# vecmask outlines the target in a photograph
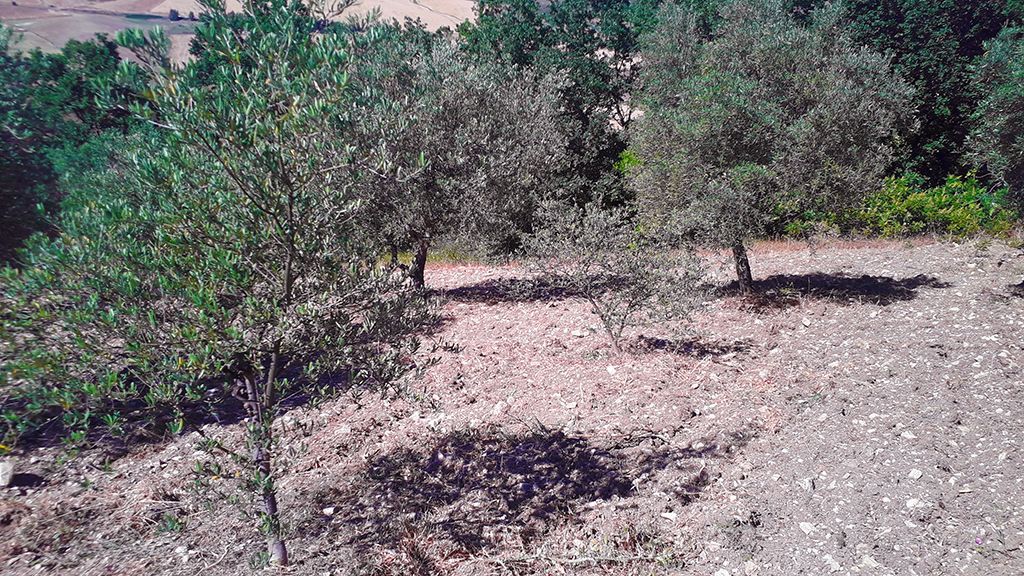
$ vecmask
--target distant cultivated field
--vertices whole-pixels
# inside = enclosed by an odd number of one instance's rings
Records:
[[[21,36],[18,46],[24,50],[38,48],[44,51],[57,51],[70,39],[86,40],[103,33],[112,35],[121,29],[163,27],[172,37],[172,56],[179,60],[185,58],[193,24],[187,21],[172,22],[167,18],[171,9],[175,9],[183,16],[201,11],[198,3],[193,0],[115,0],[104,2],[92,2],[85,0],[20,0],[16,5],[10,0],[0,0],[0,19],[20,32]],[[362,0],[347,13],[362,14],[378,8],[383,18],[403,20],[407,17],[422,20],[428,28],[455,27],[460,23],[473,17],[473,0]],[[237,10],[241,4],[238,0],[227,0],[228,10]]]

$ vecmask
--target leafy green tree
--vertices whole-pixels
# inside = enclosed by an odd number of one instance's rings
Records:
[[[1004,0],[847,0],[848,16],[854,40],[880,53],[893,54],[893,69],[916,88],[914,103],[920,122],[920,130],[908,139],[909,155],[907,168],[922,173],[934,183],[940,183],[948,174],[964,170],[967,165],[965,141],[970,129],[970,118],[977,101],[976,92],[970,89],[972,64],[983,52],[985,42],[995,36],[1013,14],[1014,9]]]
[[[969,165],[964,141],[970,129],[970,117],[978,101],[978,93],[970,88],[972,66],[983,51],[983,45],[1009,23],[1019,22],[1023,14],[1019,0],[941,0],[925,2],[918,0],[845,0],[846,21],[854,41],[883,54],[891,54],[893,69],[917,89],[913,101],[921,126],[915,134],[910,135],[900,158],[902,168],[924,174],[932,185],[940,184],[950,173],[962,173]],[[729,0],[691,0],[683,4],[712,28],[718,19],[712,15]],[[826,0],[789,0],[787,7],[797,19],[806,20],[814,9],[830,3]]]
[[[56,239],[35,238],[24,271],[6,270],[2,289],[4,346],[6,390],[20,391],[20,405],[63,415],[64,425],[75,432],[97,424],[116,431],[133,419],[176,410],[169,423],[173,432],[182,430],[190,417],[188,407],[214,395],[240,401],[247,413],[245,450],[208,438],[201,445],[211,456],[196,467],[197,478],[208,485],[226,480],[225,467],[240,467],[242,483],[254,497],[269,559],[278,565],[289,562],[277,500],[275,416],[280,413],[282,396],[309,395],[331,381],[336,386],[386,386],[406,371],[418,340],[414,334],[432,317],[401,279],[377,265],[380,244],[364,235],[353,147],[347,136],[356,119],[355,96],[347,80],[352,67],[347,36],[324,33],[297,0],[246,1],[240,14],[246,34],[235,34],[222,6],[211,0],[197,33],[222,62],[198,91],[200,67],[190,65],[153,68],[147,105],[134,107],[153,127],[122,142],[123,155],[110,168],[80,180],[67,199]],[[160,62],[168,41],[160,32],[133,32],[119,38],[145,62]]]
[[[0,25],[0,128],[0,195],[3,213],[0,217],[0,226],[6,232],[0,244],[0,261],[13,261],[16,250],[28,235],[45,227],[45,218],[39,206],[52,212],[59,200],[56,186],[59,173],[54,156],[69,158],[85,142],[105,131],[126,129],[131,122],[127,110],[97,106],[99,97],[123,99],[129,98],[127,89],[112,82],[120,61],[116,46],[107,37],[100,35],[88,42],[69,41],[59,53],[45,54],[37,50],[24,54],[13,51],[10,46],[11,30]]]
[[[979,162],[988,168],[995,177],[1009,188],[1010,195],[1020,207],[1024,207],[1024,28],[1008,28],[989,44],[975,71],[975,79],[985,92],[974,115],[975,128],[971,140],[972,147]]]
[[[441,238],[459,236],[493,245],[515,233],[514,224],[529,215],[537,197],[552,184],[549,176],[560,166],[563,144],[556,125],[555,79],[540,79],[484,61],[467,58],[448,38],[433,39],[421,35],[415,27],[402,31],[390,25],[374,32],[367,46],[359,48],[362,55],[355,78],[367,110],[358,119],[355,136],[359,149],[367,152],[357,162],[366,167],[361,196],[375,216],[372,227],[381,238],[395,247],[411,247],[415,253],[408,273],[416,286],[424,286],[424,270],[430,246]]]
[[[745,246],[749,239],[761,236],[780,211],[793,215],[808,210],[852,204],[879,184],[894,155],[894,143],[910,124],[912,89],[892,73],[886,58],[857,45],[844,28],[841,11],[833,7],[818,9],[805,25],[793,18],[784,2],[771,0],[762,2],[732,2],[723,7],[713,31],[706,32],[701,20],[687,9],[668,5],[662,12],[658,28],[645,39],[643,88],[639,95],[644,113],[638,123],[633,146],[641,162],[633,169],[641,210],[651,219],[708,243],[732,247],[741,291],[751,290],[752,276]]]
[[[563,74],[567,81],[560,89],[561,129],[566,138],[568,164],[558,177],[578,202],[598,193],[613,203],[622,203],[624,193],[620,176],[612,167],[625,149],[625,132],[632,123],[634,114],[630,98],[641,62],[637,57],[639,35],[653,24],[659,0],[560,0],[543,4],[533,0],[478,0],[477,21],[459,27],[468,52],[512,66],[529,67],[541,76],[553,73]]]

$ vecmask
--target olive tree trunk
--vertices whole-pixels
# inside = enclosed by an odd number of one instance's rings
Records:
[[[261,505],[261,528],[266,537],[268,558],[272,565],[284,566],[288,565],[288,554],[282,531],[272,467],[274,395],[273,389],[280,363],[279,355],[275,350],[264,389],[260,390],[254,377],[250,375],[245,378],[247,405],[250,419],[249,430],[254,478]]]
[[[751,269],[746,249],[742,241],[736,241],[732,247],[739,288],[741,294],[748,294],[752,291],[753,285],[753,281]]]
[[[425,285],[425,269],[429,248],[429,241],[425,240],[420,240],[416,245],[416,251],[409,269],[409,276],[415,287],[422,289]]]

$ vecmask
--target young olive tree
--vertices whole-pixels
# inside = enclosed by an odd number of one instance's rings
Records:
[[[246,451],[210,440],[203,445],[213,453],[229,454],[255,500],[270,562],[283,565],[289,562],[277,499],[275,418],[283,395],[298,395],[301,387],[384,385],[402,375],[416,346],[416,333],[430,316],[404,282],[377,265],[381,245],[363,234],[352,147],[346,139],[355,106],[347,78],[351,66],[346,35],[326,33],[298,0],[246,1],[240,14],[229,15],[211,0],[204,21],[195,31],[208,49],[206,67],[156,67],[147,93],[148,107],[138,109],[156,128],[134,139],[121,163],[69,198],[56,240],[37,240],[24,272],[7,271],[4,286],[5,330],[18,333],[4,351],[19,359],[6,373],[7,381],[67,391],[58,401],[81,420],[118,421],[112,407],[183,405],[206,396],[219,384],[240,401],[246,410]],[[120,40],[147,60],[162,61],[164,35],[126,32]],[[216,482],[219,464],[198,467]]]
[[[841,24],[841,9],[830,5],[814,11],[806,24],[793,19],[782,0],[725,2],[710,33],[700,17],[676,5],[665,6],[656,29],[645,38],[643,81],[639,96],[644,113],[631,140],[640,161],[634,172],[641,210],[654,221],[679,226],[683,232],[706,243],[732,247],[741,292],[751,290],[752,276],[746,250],[747,241],[764,233],[769,222],[811,209],[834,209],[854,203],[880,183],[903,131],[912,125],[911,88],[891,72],[887,58],[856,45]]]
[[[368,209],[375,215],[374,230],[391,244],[411,247],[414,254],[408,273],[416,287],[424,286],[424,271],[430,246],[443,236],[462,235],[481,243],[499,242],[515,232],[513,223],[531,214],[540,191],[551,184],[550,176],[559,166],[564,148],[556,127],[555,82],[465,57],[445,36],[409,41],[410,31],[388,26],[377,29],[364,43],[356,76],[368,108],[357,120],[356,139],[367,153],[359,160],[367,175],[361,182]]]
[[[985,92],[974,116],[975,126],[971,142],[978,161],[987,167],[998,180],[1009,188],[1011,198],[1020,206],[1024,206],[1024,28],[1008,28],[987,45],[986,53],[977,66],[975,78]]]
[[[541,278],[569,294],[585,300],[599,319],[616,353],[622,353],[622,335],[627,328],[664,321],[683,320],[700,302],[700,285],[703,275],[701,263],[691,250],[669,245],[657,237],[645,233],[630,214],[622,208],[605,208],[599,198],[579,207],[562,202],[545,203],[541,208],[537,231],[526,238],[527,268],[540,274]]]

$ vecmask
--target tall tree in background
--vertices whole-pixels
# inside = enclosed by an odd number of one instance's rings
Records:
[[[651,27],[660,0],[560,0],[542,5],[535,0],[478,0],[476,21],[459,27],[468,51],[505,64],[532,68],[541,76],[555,72],[563,74],[568,82],[560,89],[561,123],[567,142],[568,164],[559,176],[572,195],[582,201],[598,193],[613,202],[621,202],[625,193],[620,176],[612,168],[625,149],[625,133],[634,117],[630,97],[640,65],[637,55],[639,34]]]
[[[1019,206],[1024,207],[1024,28],[1008,28],[987,45],[987,50],[976,69],[975,79],[983,90],[983,97],[974,115],[975,128],[970,141],[979,162],[993,174],[997,180],[1009,187],[1011,197]]]
[[[641,210],[652,220],[709,243],[732,247],[741,291],[751,290],[752,276],[745,243],[761,235],[780,209],[793,215],[809,209],[850,205],[879,184],[894,155],[894,143],[910,124],[912,89],[893,73],[886,58],[856,44],[844,28],[841,10],[831,6],[816,10],[805,25],[792,18],[788,5],[780,0],[730,2],[723,7],[713,32],[708,33],[700,18],[684,7],[666,5],[657,28],[646,38],[641,102],[645,114],[639,119],[633,144],[641,162],[634,170]]]
[[[892,53],[894,70],[916,87],[914,103],[921,124],[918,132],[909,138],[907,168],[921,173],[933,181],[943,180],[949,174],[962,172],[968,165],[965,142],[970,126],[970,119],[977,101],[977,93],[972,88],[972,64],[984,52],[984,42],[996,36],[1016,9],[1005,0],[847,0],[849,19],[854,40],[884,54]]]
[[[403,30],[391,25],[374,32],[361,52],[354,78],[366,108],[357,121],[355,141],[362,154],[360,164],[365,166],[362,198],[374,216],[372,229],[395,247],[411,247],[414,253],[408,273],[416,286],[422,287],[428,251],[439,239],[455,236],[472,240],[477,244],[495,244],[515,234],[516,223],[529,217],[538,196],[549,187],[562,162],[565,144],[557,129],[556,78],[538,78],[529,71],[508,69],[487,60],[468,58],[447,38],[432,39],[414,27]]]
[[[910,0],[846,0],[842,2],[830,2],[826,0],[789,0],[787,7],[795,17],[805,21],[814,9],[832,3],[842,3],[846,8],[846,21],[855,43],[867,46],[880,53],[893,55],[893,69],[916,88],[914,104],[922,127],[910,137],[900,155],[901,169],[919,172],[933,182],[939,182],[950,174],[960,173],[969,167],[970,161],[966,154],[965,140],[970,128],[970,118],[978,101],[977,91],[972,88],[971,70],[975,61],[983,52],[984,43],[995,36],[1008,23],[1019,22],[1024,13],[1024,7],[1019,0],[942,0],[932,1]],[[701,21],[706,29],[714,28],[717,21],[716,12],[729,0],[687,0],[681,3]]]

